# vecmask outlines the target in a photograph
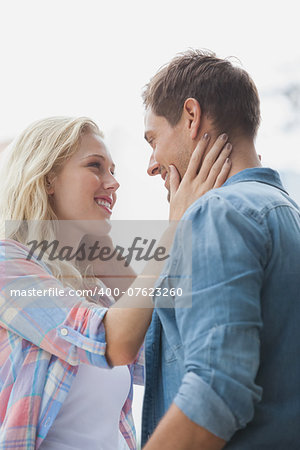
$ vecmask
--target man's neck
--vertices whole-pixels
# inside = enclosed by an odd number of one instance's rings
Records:
[[[232,144],[232,151],[230,155],[231,165],[231,169],[229,173],[228,178],[243,170],[248,169],[246,168],[262,167],[261,161],[256,152],[253,138],[248,137],[243,135],[231,136],[229,135],[228,142]],[[214,127],[210,119],[208,119],[205,115],[202,119],[202,125],[198,133],[198,139],[206,132],[210,135],[210,144],[208,148],[205,153],[206,154],[214,143],[218,136],[215,132]]]
[[[261,162],[256,152],[253,140],[248,139],[244,138],[239,138],[231,142],[233,147],[230,157],[231,163],[231,169],[229,173],[228,178],[245,169],[250,168],[258,167],[262,167]]]
[[[230,155],[231,164],[231,168],[229,173],[228,178],[245,169],[250,168],[258,167],[262,167],[260,159],[257,155],[253,139],[248,138],[243,136],[239,136],[231,139],[229,135],[228,142],[232,144],[232,151]],[[210,135],[210,144],[205,153],[206,155],[214,143],[218,136],[212,131],[209,125],[208,121],[198,135],[201,136],[207,131]]]

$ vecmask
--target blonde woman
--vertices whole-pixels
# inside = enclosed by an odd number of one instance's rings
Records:
[[[72,289],[103,285],[102,281],[80,265],[78,261],[50,257],[50,249],[45,249],[42,261],[27,245],[31,240],[52,242],[56,239],[60,248],[67,246],[76,250],[85,235],[107,235],[119,185],[114,175],[114,164],[96,124],[88,118],[55,117],[36,122],[25,130],[7,152],[0,181],[1,189],[0,209],[1,219],[0,264],[1,271],[0,326],[0,448],[16,449],[69,450],[85,448],[111,450],[136,448],[135,434],[131,410],[133,382],[143,383],[143,361],[139,351],[152,315],[152,296],[131,297],[126,293],[117,302],[105,295],[74,296]],[[217,140],[199,169],[201,159],[208,146],[209,140],[206,135],[198,144],[186,174],[180,184],[175,167],[169,167],[171,192],[170,207],[170,225],[158,245],[167,248],[171,245],[176,227],[172,223],[179,220],[187,207],[208,190],[222,185],[229,171],[228,150],[223,148],[224,141]],[[137,277],[131,269],[114,260],[114,268],[124,275],[122,289],[129,287],[151,289],[163,266],[163,261],[150,261],[142,274]],[[188,186],[193,182],[197,192],[192,198]],[[117,277],[111,284],[117,286],[119,282]],[[202,173],[210,173],[204,180]],[[152,277],[143,276],[151,273]]]

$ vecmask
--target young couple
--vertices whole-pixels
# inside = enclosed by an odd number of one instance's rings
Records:
[[[169,194],[170,224],[156,246],[171,250],[169,259],[149,261],[140,276],[118,259],[85,267],[81,261],[51,259],[47,248],[43,262],[34,254],[28,259],[30,239],[50,241],[58,237],[59,246],[77,248],[85,239],[87,243],[98,237],[110,245],[109,222],[119,185],[114,175],[114,164],[97,126],[89,119],[52,118],[37,122],[24,131],[9,151],[1,178],[2,240],[0,244],[1,279],[0,318],[0,448],[56,450],[93,449],[113,450],[137,448],[131,412],[132,382],[143,383],[143,341],[145,350],[145,388],[142,440],[144,450],[243,449],[297,449],[300,441],[299,420],[300,340],[298,323],[300,319],[300,210],[284,189],[276,171],[262,167],[253,144],[260,121],[259,99],[254,83],[246,72],[209,52],[189,51],[176,57],[153,77],[144,91],[145,117],[145,138],[152,147],[148,175],[161,175]],[[129,288],[149,292],[152,287],[164,289],[168,297],[144,295],[133,297],[127,291],[116,300],[106,295],[74,296],[72,289],[106,285],[124,292]],[[17,291],[33,289],[42,291],[42,296],[18,295]],[[191,226],[190,247],[186,245],[185,218]],[[192,269],[191,277],[186,276],[188,266]]]

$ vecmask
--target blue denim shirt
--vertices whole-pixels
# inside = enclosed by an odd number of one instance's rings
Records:
[[[143,445],[173,401],[189,419],[227,441],[226,449],[246,450],[261,449],[284,450],[300,449],[300,209],[283,188],[278,173],[268,168],[254,168],[244,170],[229,178],[221,188],[210,191],[194,203],[183,216],[192,223],[191,246],[186,244],[187,234],[182,226],[177,231],[171,255],[156,286],[169,291],[168,298],[155,297],[156,307],[146,339],[146,382],[143,414],[142,439]],[[187,276],[186,267],[192,267],[192,277]],[[183,295],[175,295],[178,287],[182,287]]]

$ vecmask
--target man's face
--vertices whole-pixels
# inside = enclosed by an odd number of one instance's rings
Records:
[[[169,165],[173,164],[177,169],[182,179],[187,168],[191,154],[193,150],[186,125],[182,118],[175,127],[171,126],[166,118],[157,115],[148,107],[145,117],[145,138],[152,148],[152,152],[147,171],[150,176],[160,175],[165,182],[165,186],[169,192],[168,195],[168,202],[170,199],[169,171]]]

